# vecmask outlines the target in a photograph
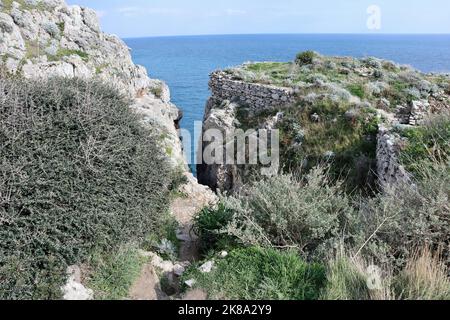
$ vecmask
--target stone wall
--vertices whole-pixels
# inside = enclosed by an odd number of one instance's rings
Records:
[[[384,188],[398,183],[406,183],[410,182],[410,175],[400,163],[398,158],[400,149],[399,148],[400,137],[383,125],[380,125],[378,136],[377,151],[377,173],[380,185]]]
[[[432,112],[430,104],[427,100],[421,100],[419,101],[413,101],[406,107],[401,106],[397,107],[395,117],[397,122],[401,124],[411,125],[413,126],[422,124],[423,120],[425,119],[428,114]]]
[[[216,71],[211,74],[210,77],[209,87],[212,92],[212,98],[219,101],[228,100],[238,102],[246,105],[253,109],[258,110],[274,107],[278,107],[282,105],[286,105],[294,102],[294,90],[291,88],[285,88],[268,85],[253,83],[249,83],[242,81],[233,79],[230,75],[222,71]]]

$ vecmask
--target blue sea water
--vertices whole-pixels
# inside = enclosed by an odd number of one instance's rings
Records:
[[[358,57],[375,56],[404,64],[408,64],[424,72],[450,72],[450,35],[320,35],[238,35],[204,36],[160,37],[129,39],[124,40],[132,50],[132,55],[135,62],[146,67],[151,77],[165,80],[170,87],[173,103],[183,110],[184,116],[181,126],[193,132],[194,121],[202,121],[205,103],[209,95],[208,86],[209,73],[217,69],[237,65],[247,61],[291,61],[299,51],[314,50],[326,55],[341,55]]]

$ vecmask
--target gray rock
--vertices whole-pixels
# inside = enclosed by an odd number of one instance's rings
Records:
[[[59,42],[55,40],[52,40],[47,48],[45,48],[45,53],[52,56],[56,56],[58,52],[59,46]]]
[[[186,280],[185,283],[189,288],[191,288],[196,284],[196,280],[194,279],[188,279],[190,280]]]
[[[14,29],[14,22],[11,16],[7,15],[6,13],[0,12],[0,31],[4,33],[12,33]]]
[[[60,35],[60,31],[58,26],[53,22],[45,22],[42,26],[43,30],[47,32],[51,37],[55,38],[59,36]]]
[[[68,279],[65,285],[61,288],[63,295],[63,300],[92,300],[94,295],[93,290],[86,288],[81,282],[81,272],[79,266],[71,266],[67,268]]]
[[[185,271],[185,267],[179,264],[176,264],[173,269],[174,274],[177,276],[182,276]]]
[[[212,270],[214,266],[214,261],[207,261],[207,262],[203,264],[203,265],[199,267],[199,271],[203,273],[210,273]]]
[[[310,121],[316,122],[320,122],[321,118],[320,117],[317,113],[313,113],[315,114],[311,115],[310,119],[312,120]]]

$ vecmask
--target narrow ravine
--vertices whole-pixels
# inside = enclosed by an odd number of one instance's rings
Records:
[[[178,257],[178,261],[172,262],[163,260],[155,254],[150,252],[143,252],[141,253],[149,258],[149,262],[145,264],[139,277],[130,289],[129,298],[133,300],[167,300],[176,299],[199,300],[206,299],[206,294],[199,290],[193,290],[188,292],[183,296],[180,295],[180,286],[179,279],[186,267],[200,259],[199,246],[198,240],[192,229],[193,219],[197,213],[207,206],[211,206],[217,201],[217,197],[208,187],[200,185],[191,173],[185,173],[188,183],[181,187],[180,192],[182,196],[177,197],[171,204],[171,212],[180,226],[177,231],[177,237],[180,242]],[[169,288],[162,289],[163,285],[161,283],[162,277],[170,281]]]

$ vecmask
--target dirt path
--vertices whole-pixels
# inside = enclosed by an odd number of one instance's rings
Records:
[[[184,195],[174,200],[171,205],[171,211],[179,224],[179,229],[177,232],[177,238],[181,241],[180,245],[179,258],[180,264],[192,263],[199,259],[199,246],[198,239],[192,231],[192,225],[194,216],[206,206],[213,204],[217,201],[217,196],[207,187],[198,184],[197,181],[191,174],[187,174],[188,183],[181,188],[180,192]],[[139,277],[133,285],[129,295],[132,300],[164,300],[171,299],[161,289],[160,280],[157,275],[154,263],[150,262],[144,266]],[[202,300],[206,299],[206,294],[198,289],[187,293],[184,298],[187,300]],[[168,275],[173,278],[173,273]]]

